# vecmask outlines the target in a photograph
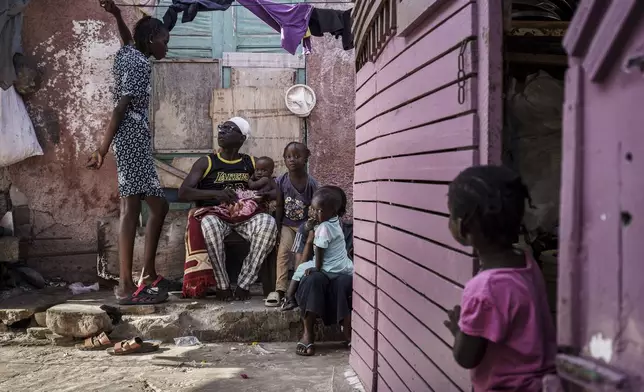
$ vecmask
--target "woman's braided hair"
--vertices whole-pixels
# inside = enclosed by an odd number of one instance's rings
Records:
[[[448,197],[451,218],[462,220],[466,226],[475,221],[477,222],[485,238],[494,243],[502,245],[510,245],[517,242],[525,210],[526,199],[532,208],[532,202],[527,188],[522,181],[519,175],[506,166],[472,166],[459,174],[449,186]]]
[[[136,47],[146,53],[151,53],[150,43],[150,39],[157,36],[160,32],[168,30],[167,28],[161,20],[147,16],[143,16],[135,25],[133,33],[133,37]]]

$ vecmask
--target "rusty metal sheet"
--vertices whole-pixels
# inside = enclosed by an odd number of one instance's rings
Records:
[[[212,128],[209,116],[209,102],[213,89],[220,87],[221,83],[220,70],[218,62],[167,61],[154,64],[154,76],[152,122],[155,151],[174,150],[194,150],[198,149],[209,150],[213,148]]]

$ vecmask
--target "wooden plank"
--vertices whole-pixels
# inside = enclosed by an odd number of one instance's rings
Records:
[[[154,159],[155,167],[161,183],[162,187],[167,188],[179,188],[187,175],[187,173],[157,159]]]
[[[357,87],[356,90],[355,104],[356,108],[360,107],[367,101],[377,94],[377,90],[376,79],[378,79],[374,76],[368,79],[365,83]],[[363,72],[361,71],[366,68],[364,66],[359,72]],[[367,64],[373,64],[372,62]]]
[[[380,375],[377,380],[377,391],[382,392],[392,392],[392,390],[383,379]],[[408,389],[400,389],[401,392],[408,391]],[[401,384],[404,388],[404,384],[401,383]],[[381,358],[381,357],[382,356],[378,357]]]
[[[355,273],[361,276],[370,282],[376,282],[376,265],[375,263],[360,257],[356,256],[354,258],[354,267]]]
[[[385,159],[381,159],[357,165],[355,169],[354,181],[358,182],[382,180],[402,180],[448,182],[452,181],[461,171],[473,165],[477,154],[475,150],[461,150],[439,153],[408,156]]]
[[[378,94],[370,100],[363,106],[357,109],[356,114],[356,124],[360,126],[364,125],[378,116],[389,112],[404,105],[410,104],[438,92],[441,89],[449,88],[449,85],[455,83],[457,79],[458,68],[456,60],[458,49],[452,55],[443,59],[435,64],[431,64],[410,76],[397,82],[391,87],[383,91],[379,86],[378,89]],[[465,85],[473,83],[471,79],[467,79]],[[452,100],[457,101],[457,96],[454,96]],[[472,91],[471,87],[465,91]],[[438,68],[433,71],[434,65]],[[449,112],[450,115],[455,112]],[[467,76],[471,76],[470,72]]]
[[[375,69],[375,65],[373,62],[369,62],[364,64],[361,69],[357,71],[356,76],[356,90],[358,90],[375,75],[376,70]]]
[[[377,138],[357,147],[355,155],[356,164],[380,158],[436,151],[476,146],[476,132],[477,120],[474,114],[466,115],[401,132]]]
[[[236,68],[234,67],[255,68],[290,68],[294,69],[305,68],[305,60],[303,56],[294,56],[287,53],[251,53],[229,52],[224,52],[222,60],[222,66]]]
[[[207,63],[164,62],[154,64],[154,82],[153,91],[152,118],[154,137],[154,148],[159,150],[170,149],[204,149],[211,150],[213,146],[213,141],[211,121],[209,117],[209,102],[212,91],[220,86],[219,64],[215,62]]]
[[[387,363],[410,391],[439,391],[444,392],[461,391],[444,376],[436,366],[431,363],[423,353],[380,312],[379,317],[379,321],[382,317],[382,330],[379,324],[378,345],[378,353],[382,358],[386,359]]]
[[[385,336],[380,329],[377,337],[378,355],[378,359],[384,359],[384,364],[390,366],[393,373],[397,378],[401,379],[405,386],[401,391],[407,390],[414,391],[427,391],[432,390],[422,377],[408,362],[412,358],[408,356],[408,352],[398,352],[402,347],[398,345],[395,346],[388,341],[393,333],[389,331],[389,336]],[[395,380],[392,376],[391,379]]]
[[[601,39],[594,39],[590,48],[583,61],[583,67],[587,74],[593,82],[598,83],[603,82],[606,77],[610,74],[610,70],[621,57],[624,46],[624,42],[632,36],[634,31],[641,21],[641,15],[644,10],[644,6],[640,0],[621,0],[618,7],[616,4],[611,4],[595,33],[595,37],[601,37]],[[638,47],[638,51],[642,50]]]
[[[388,64],[378,68],[377,80],[378,90],[381,91],[407,75],[411,71],[429,63],[436,62],[446,54],[454,51],[458,54],[461,42],[466,39],[477,36],[473,26],[474,6],[472,4],[460,10],[452,17],[425,36],[407,47],[399,56],[392,58]],[[450,76],[456,78],[458,67],[458,61],[455,56],[453,60],[448,60],[446,66],[440,65],[441,69],[448,70],[451,64],[452,72],[446,72]],[[473,71],[471,47],[466,52],[466,70]],[[431,83],[429,79],[424,83]]]
[[[383,0],[371,0],[368,5],[360,9],[356,15],[353,31],[354,39],[356,50],[360,50],[363,46],[366,39],[373,29],[372,24],[373,20],[376,16],[382,7]]]
[[[398,375],[391,367],[384,356],[379,353],[377,357],[378,369],[378,392],[389,391],[401,392],[410,391]],[[391,351],[393,348],[387,347],[387,351]],[[394,358],[388,358],[393,361]]]
[[[377,207],[376,203],[372,202],[354,202],[353,208],[354,210],[354,217],[358,219],[370,221],[376,221],[376,217]]]
[[[358,295],[354,295],[352,298],[352,305],[353,311],[360,315],[360,317],[372,327],[375,328],[376,323],[375,322],[375,308],[366,302],[362,297]]]
[[[350,365],[356,373],[366,391],[372,391],[373,385],[374,374],[371,367],[357,354],[353,348],[352,348],[349,360]],[[371,359],[370,362],[374,362]]]
[[[380,183],[374,182],[370,182],[368,183],[360,183],[354,184],[353,191],[353,195],[354,203],[360,201],[377,201],[377,189]]]
[[[448,214],[447,199],[448,185],[396,182],[391,181],[389,182],[378,182],[379,193],[378,196],[380,202],[388,203],[411,207],[423,210],[443,213]]]
[[[363,258],[368,261],[375,262],[376,258],[376,247],[375,243],[365,241],[358,238],[354,238],[354,254]]]
[[[272,68],[246,68],[236,67],[238,68],[231,68],[230,87],[272,87],[286,89],[294,85],[296,77],[296,69]]]
[[[563,39],[563,46],[570,55],[576,57],[583,56],[595,35],[594,31],[601,21],[607,8],[612,3],[601,0],[587,0],[578,4],[572,23],[571,21],[566,34]]]
[[[406,36],[414,29],[418,27],[431,12],[436,12],[438,8],[450,0],[407,0],[404,7],[398,7],[396,18],[397,34],[402,37]]]
[[[265,87],[236,87],[228,89],[215,89],[212,96],[211,109],[212,124],[211,129],[215,130],[218,125],[234,116],[241,116],[249,121],[251,128],[251,136],[242,147],[241,152],[257,156],[269,156],[273,158],[276,166],[275,174],[285,173],[286,169],[282,156],[284,146],[292,141],[301,141],[303,137],[303,120],[293,115],[284,105],[285,88]]]
[[[356,118],[356,145],[360,145],[378,136],[394,133],[402,130],[409,129],[467,113],[475,109],[470,93],[477,82],[476,78],[468,78],[465,84],[465,100],[463,104],[458,104],[458,85],[452,85],[412,102],[406,104],[395,110],[381,114],[367,122],[359,124]]]
[[[504,50],[503,23],[503,4],[499,0],[477,3],[477,34],[480,39],[470,45],[477,44],[478,64],[478,87],[473,91],[468,91],[467,95],[476,95],[470,99],[476,100],[479,120],[478,128],[479,136],[479,156],[476,162],[482,164],[491,164],[498,165],[502,164],[502,147],[504,119],[503,114],[505,101],[503,95],[504,66],[503,59]]]
[[[411,32],[407,37],[393,37],[387,44],[379,56],[375,61],[375,67],[377,71],[383,69],[393,60],[407,51],[412,49],[415,43],[429,35],[440,26],[453,17],[462,9],[469,6],[472,0],[451,0],[448,4],[437,12],[431,15],[423,21],[424,24]],[[469,26],[462,26],[457,30],[452,32],[452,34],[459,35],[458,31]],[[431,58],[426,56],[425,61]],[[417,64],[419,65],[423,63],[423,62]]]
[[[461,368],[454,360],[448,348],[440,341],[437,345],[426,329],[419,335],[407,336],[381,310],[378,316],[379,323],[378,330],[383,338],[378,340],[378,350],[385,358],[391,358],[386,354],[392,354],[390,347],[395,347],[396,351],[405,358],[406,363],[395,360],[389,360],[389,363],[409,388],[416,391],[427,390],[427,388],[421,388],[422,384],[429,385],[434,391],[455,391],[468,390],[469,384],[469,375],[467,370]],[[434,359],[440,362],[434,362],[420,349],[419,345],[426,347],[434,346]],[[408,377],[407,364],[419,375],[420,380],[412,374]],[[405,326],[404,330],[407,334],[409,329]],[[425,351],[433,352],[428,347]]]
[[[386,86],[386,81],[381,81],[381,79],[389,77],[394,71],[389,69],[378,72],[376,76],[377,93],[362,106],[357,106],[356,117],[356,123],[360,124],[366,122],[375,114],[384,113],[398,106],[455,82],[458,78],[458,60],[460,48],[456,47],[446,54],[416,71],[411,68],[405,69],[402,63],[396,70],[401,73],[402,79],[389,78],[390,84]],[[465,59],[464,76],[471,76],[474,71],[472,65],[472,45],[467,45],[464,55]]]
[[[584,120],[583,95],[584,81],[583,70],[579,64],[573,64],[567,71],[563,117],[562,142],[562,166],[560,200],[560,221],[559,234],[560,242],[558,258],[558,309],[557,332],[558,344],[574,347],[582,343],[579,339],[579,325],[582,321],[579,307],[574,304],[581,303],[579,287],[581,277],[578,271],[582,270],[582,261],[578,253],[581,246],[583,194],[584,152],[583,144]]]
[[[376,224],[373,222],[369,222],[365,221],[355,220],[354,222],[353,231],[354,237],[362,239],[371,242],[375,242],[376,236],[375,238]]]
[[[374,285],[363,278],[360,275],[354,274],[353,284],[353,288],[354,292],[358,293],[364,300],[372,306],[375,306],[376,294],[376,290]]]
[[[448,218],[430,213],[426,213],[392,205],[378,204],[378,222],[410,232],[425,238],[430,239],[453,248],[465,251],[469,249],[458,243],[452,236],[448,228]],[[382,237],[378,236],[379,240]]]
[[[352,330],[362,337],[366,344],[373,350],[375,347],[375,329],[355,311],[353,311],[351,316]]]
[[[446,308],[442,308],[421,295],[411,287],[407,286],[391,274],[380,269],[378,279],[378,299],[379,311],[383,312],[398,325],[405,326],[404,331],[413,334],[422,332],[428,334],[432,334],[432,338],[439,349],[449,349],[453,343],[453,336],[442,323],[446,318]],[[460,302],[450,303],[448,310]],[[415,309],[423,309],[422,313],[415,311]],[[430,329],[431,333],[424,331]],[[404,310],[399,304],[404,305]],[[426,354],[432,356],[430,352]],[[399,321],[398,317],[402,317]]]
[[[413,288],[445,309],[450,309],[454,306],[460,303],[463,287],[444,279],[433,271],[422,267],[420,262],[417,264],[402,257],[382,247],[378,247],[378,267],[387,271],[409,287]]]
[[[472,256],[467,255],[454,251],[431,242],[422,240],[417,237],[389,227],[379,224],[377,227],[377,233],[379,245],[387,248],[407,258],[415,261],[427,268],[447,278],[463,285],[472,277]],[[446,220],[444,223],[445,230],[448,230]]]
[[[371,371],[374,367],[374,350],[367,342],[358,332],[357,330],[353,329],[351,338],[352,350],[364,360]],[[375,342],[372,342],[372,345],[375,345]]]

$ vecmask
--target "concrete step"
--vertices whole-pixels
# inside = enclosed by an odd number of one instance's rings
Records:
[[[168,303],[157,305],[119,306],[112,293],[108,290],[74,296],[62,296],[59,301],[49,300],[46,325],[51,328],[55,326],[58,334],[80,338],[81,331],[95,331],[87,323],[91,320],[104,320],[104,317],[97,317],[100,305],[108,305],[118,308],[123,315],[121,322],[113,326],[110,336],[114,339],[140,336],[146,339],[154,339],[169,343],[174,342],[174,338],[185,336],[195,336],[202,342],[239,342],[243,343],[296,341],[302,334],[299,310],[283,312],[278,308],[265,308],[262,297],[256,297],[246,302],[222,303],[211,299],[195,300],[182,299],[172,294]],[[33,317],[35,313],[43,311],[42,297],[33,296],[41,302],[36,306],[21,302],[22,312],[12,312],[7,309],[0,310],[0,316],[4,312],[12,318],[4,316],[14,322],[19,318]],[[324,327],[320,322],[317,327],[316,336],[317,341],[343,341],[343,336],[338,326]],[[68,325],[68,331],[61,330],[60,325]],[[54,315],[58,321],[50,320]]]

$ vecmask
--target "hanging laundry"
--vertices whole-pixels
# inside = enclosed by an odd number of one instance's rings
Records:
[[[275,30],[281,33],[281,45],[285,50],[294,55],[300,43],[303,39],[307,31],[313,7],[310,5],[301,3],[292,5],[274,3],[267,0],[236,0],[242,5]],[[307,47],[310,52],[310,40]]]
[[[312,35],[320,37],[327,33],[332,34],[336,39],[341,36],[344,50],[354,49],[353,34],[351,29],[352,25],[351,15],[352,9],[343,11],[339,10],[313,8],[309,22],[309,28]]]
[[[23,19],[23,11],[30,0],[5,0],[0,2],[0,88],[6,90],[11,87],[16,79],[16,72],[14,62],[14,55],[17,53],[23,53],[21,36]]]
[[[224,11],[228,9],[235,0],[172,0],[173,4],[168,9],[164,15],[163,18],[164,25],[170,30],[172,30],[176,24],[179,13],[183,13],[182,19],[182,23],[187,23],[194,20],[198,12],[209,11]]]
[[[307,28],[307,30],[303,38],[302,45],[303,43],[304,55],[308,55],[312,53],[311,39],[311,34],[310,29]]]

